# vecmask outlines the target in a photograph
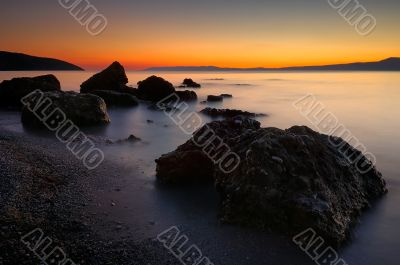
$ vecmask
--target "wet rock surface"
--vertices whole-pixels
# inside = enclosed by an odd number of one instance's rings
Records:
[[[59,80],[53,75],[44,75],[31,78],[30,77],[14,78],[10,80],[6,80],[0,83],[0,108],[15,108],[20,109],[22,106],[21,100],[23,97],[36,90],[40,90],[44,92],[55,91],[60,91],[61,89]]]
[[[74,92],[47,92],[43,94],[43,98],[50,99],[49,104],[40,105],[44,112],[48,115],[57,108],[61,109],[65,115],[67,120],[71,120],[76,126],[92,126],[105,125],[109,123],[110,119],[108,115],[106,105],[103,99],[95,95],[89,94],[82,94]],[[22,123],[25,127],[35,129],[41,129],[45,128],[43,122],[39,120],[29,108],[25,106],[22,111],[21,118]],[[30,100],[28,97],[27,101],[31,101],[31,104],[35,105],[42,99],[33,94]],[[47,108],[44,106],[50,106]]]
[[[347,162],[346,158],[349,153],[355,157],[359,157],[358,165],[370,163],[368,159],[341,139],[335,139],[336,143],[347,149],[346,155],[331,143],[329,136],[318,133],[304,126],[296,126],[286,130],[274,128],[259,128],[259,126],[249,126],[254,120],[239,117],[207,124],[240,158],[240,164],[234,171],[226,174],[209,159],[201,163],[204,167],[208,163],[214,164],[213,171],[204,173],[203,180],[214,179],[218,191],[221,197],[220,219],[224,222],[280,231],[287,233],[296,233],[312,227],[329,243],[339,245],[348,239],[352,228],[358,221],[362,211],[370,207],[373,202],[387,192],[382,175],[374,168],[364,173],[353,164]],[[157,175],[159,179],[172,184],[186,182],[193,176],[202,179],[197,172],[192,170],[188,163],[198,163],[194,160],[190,160],[186,154],[190,152],[205,152],[190,140],[175,151],[163,156],[157,160]]]
[[[81,84],[81,93],[89,93],[98,90],[118,90],[125,89],[128,82],[128,78],[127,77],[123,66],[119,62],[115,62],[111,64],[111,65],[101,72],[96,74]]]

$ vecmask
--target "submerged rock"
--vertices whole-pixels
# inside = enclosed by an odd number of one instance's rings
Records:
[[[95,95],[89,94],[81,94],[74,92],[45,92],[41,101],[45,98],[49,99],[48,103],[41,105],[36,113],[43,112],[48,115],[57,108],[61,109],[65,115],[67,120],[71,120],[76,126],[91,126],[104,125],[109,123],[110,119],[108,115],[106,105],[103,99]],[[21,120],[25,127],[36,129],[41,129],[45,128],[44,123],[41,121],[25,106],[22,111]],[[33,102],[32,104],[38,104],[38,98],[33,94],[27,100]]]
[[[266,116],[266,114],[258,114],[240,110],[232,109],[219,109],[207,107],[199,112],[212,117],[221,117],[230,118],[241,115],[242,116],[251,117],[255,118],[254,117]]]
[[[107,90],[99,90],[89,93],[96,95],[100,97],[106,102],[107,106],[131,107],[137,106],[139,104],[138,99],[134,96],[128,93],[123,93],[115,91]]]
[[[249,119],[235,118],[206,125],[230,147],[240,158],[240,163],[235,170],[225,173],[211,159],[200,162],[205,167],[210,163],[214,164],[213,172],[206,172],[202,175],[204,180],[214,179],[217,189],[221,197],[221,205],[220,216],[222,221],[230,223],[247,225],[264,229],[271,229],[293,234],[311,227],[329,243],[339,245],[349,238],[350,230],[357,222],[362,211],[387,192],[382,176],[364,155],[341,139],[335,138],[335,146],[329,136],[321,134],[303,126],[297,126],[287,129],[248,127]],[[188,155],[195,152],[207,153],[191,140],[174,151],[157,160],[157,177],[168,183],[180,183],[193,179],[201,179],[199,173],[186,164],[197,162]],[[347,163],[347,157],[358,158],[355,163]],[[371,167],[370,171],[361,171],[357,166]]]
[[[53,75],[44,75],[31,78],[30,77],[14,78],[11,80],[6,80],[0,83],[0,107],[11,108],[21,108],[22,106],[21,100],[23,97],[36,90],[40,90],[44,92],[55,91],[60,91],[61,89],[59,80]]]
[[[98,90],[118,90],[125,89],[128,82],[128,78],[127,77],[123,66],[119,62],[115,62],[111,64],[111,65],[101,72],[96,74],[81,84],[81,93],[89,93]]]
[[[223,97],[221,96],[212,95],[208,95],[207,100],[209,102],[221,102],[223,101]]]
[[[116,143],[120,143],[118,144],[125,143],[135,143],[141,141],[141,138],[137,137],[134,135],[130,135],[128,138],[121,140],[116,141]]]
[[[184,79],[183,83],[182,83],[185,87],[192,88],[201,88],[201,85],[195,82],[191,79],[189,78],[185,78],[187,79]]]

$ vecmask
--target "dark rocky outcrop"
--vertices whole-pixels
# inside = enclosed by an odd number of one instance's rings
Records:
[[[177,150],[163,156],[156,160],[157,166],[157,178],[160,182],[169,184],[208,183],[214,181],[216,171],[214,163],[210,160],[205,152],[198,147],[192,139],[178,147]],[[198,131],[195,135],[201,136],[205,129],[210,128],[212,131],[217,132],[220,137],[227,141],[232,138],[237,137],[248,130],[256,129],[260,127],[260,123],[254,120],[237,117],[235,119],[231,119],[220,122],[211,122]],[[193,139],[198,139],[194,137]]]
[[[183,83],[182,83],[185,87],[192,88],[201,88],[201,85],[195,82],[191,79],[189,78],[185,78],[187,79],[184,79]]]
[[[183,90],[185,91],[177,91],[175,92],[181,101],[196,101],[197,99],[197,94],[193,91],[187,90]]]
[[[147,101],[158,102],[171,96],[169,100],[173,101],[177,99],[171,95],[175,93],[177,97],[178,96],[181,101],[193,101],[197,100],[197,95],[194,91],[184,90],[176,91],[173,85],[169,82],[160,77],[155,76],[151,76],[145,80],[138,82],[137,96],[141,99]]]
[[[214,165],[212,172],[204,172],[200,175],[196,170],[192,170],[197,161],[188,154],[197,152],[196,157],[206,154],[190,140],[175,151],[163,156],[157,160],[157,177],[167,183],[186,183],[193,179],[214,180],[221,199],[220,219],[225,222],[281,231],[292,235],[311,227],[330,244],[339,245],[348,239],[351,229],[358,221],[360,214],[376,200],[387,192],[382,175],[372,166],[367,158],[340,138],[334,138],[321,134],[303,126],[296,126],[286,130],[271,128],[244,127],[251,120],[237,117],[223,121],[207,124],[240,158],[240,165],[230,173],[223,173],[218,166]],[[357,165],[364,164],[373,167],[368,171],[357,170],[356,163],[348,163],[346,159],[351,156],[359,158]],[[214,162],[206,159],[201,162],[202,168]],[[336,144],[343,146],[340,150],[331,143],[332,138]]]
[[[133,107],[138,105],[139,103],[137,98],[131,94],[127,93],[123,93],[115,91],[107,90],[98,90],[90,93],[98,96],[102,98],[108,106],[125,107]]]
[[[53,75],[44,75],[31,78],[30,77],[14,78],[11,80],[6,80],[0,83],[0,107],[5,108],[21,108],[22,106],[21,100],[23,97],[36,90],[40,90],[44,92],[55,91],[60,91],[61,89],[59,80]]]
[[[223,101],[223,97],[221,96],[212,95],[208,95],[207,100],[209,102],[221,102]]]
[[[46,92],[42,97],[50,99],[51,103],[47,109],[43,107],[49,105],[47,104],[40,105],[38,111],[42,111],[44,109],[44,113],[49,114],[57,108],[60,108],[66,116],[66,120],[71,120],[76,126],[95,126],[108,124],[110,121],[107,111],[106,105],[103,99],[95,95],[89,94],[81,94],[74,92]],[[42,122],[25,106],[22,111],[21,120],[24,126],[28,128],[39,129],[45,128]],[[37,98],[34,94],[30,100],[28,97],[27,101],[33,102],[37,104]]]
[[[127,77],[123,66],[119,62],[115,62],[111,64],[111,65],[101,72],[96,74],[81,84],[81,93],[89,93],[98,90],[118,90],[125,89],[128,82],[128,78]]]
[[[220,96],[224,98],[233,98],[233,95],[229,94],[221,94]]]
[[[156,161],[157,163],[157,177],[160,182],[166,184],[175,184],[181,185],[197,183],[198,184],[213,182],[214,169],[214,165],[213,163],[204,152],[195,148],[187,148],[187,146],[183,146],[174,152],[164,155]]]
[[[169,82],[160,77],[154,76],[152,76],[142,81],[138,82],[138,91],[140,99],[156,102],[161,100],[165,98],[175,92],[175,89],[173,85]]]
[[[219,117],[232,118],[239,115],[247,117],[253,117],[251,118],[257,117],[266,116],[266,114],[258,114],[240,110],[232,109],[219,109],[207,107],[199,112],[212,117]]]

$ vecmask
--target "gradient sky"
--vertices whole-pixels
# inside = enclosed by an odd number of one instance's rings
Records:
[[[108,25],[105,31],[98,36],[92,36],[55,0],[13,0],[1,3],[0,14],[0,50],[12,51],[62,59],[79,65],[87,69],[104,67],[117,59],[129,69],[140,69],[151,66],[194,65],[214,65],[224,67],[273,67],[338,63],[358,61],[372,61],[400,55],[400,0],[359,0],[377,20],[377,27],[369,36],[361,36],[324,0],[176,0],[89,0],[108,19]]]

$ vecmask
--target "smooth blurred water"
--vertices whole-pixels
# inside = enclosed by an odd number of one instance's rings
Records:
[[[259,119],[263,127],[289,128],[294,125],[307,125],[314,129],[313,125],[293,107],[293,102],[308,94],[312,94],[325,105],[327,111],[335,115],[369,151],[376,156],[378,169],[382,172],[389,185],[389,194],[364,216],[356,231],[355,238],[343,251],[342,255],[349,264],[382,264],[397,265],[397,251],[400,245],[400,230],[397,226],[400,222],[400,175],[398,171],[400,143],[399,139],[400,133],[400,73],[392,72],[266,72],[262,73],[202,72],[191,73],[175,72],[155,73],[178,86],[184,78],[192,78],[203,86],[195,90],[199,97],[198,103],[190,104],[190,110],[198,111],[207,106],[219,108],[234,108],[269,115]],[[280,243],[267,236],[259,236],[257,232],[230,228],[219,228],[213,217],[217,211],[213,194],[208,198],[198,199],[206,195],[202,193],[192,198],[187,194],[177,193],[171,195],[170,191],[159,190],[154,187],[155,158],[172,150],[190,138],[162,112],[148,110],[145,105],[130,109],[109,109],[112,123],[102,131],[94,132],[115,139],[127,138],[132,133],[144,141],[133,146],[111,146],[106,153],[112,158],[127,166],[134,161],[140,161],[140,168],[144,173],[142,177],[147,184],[145,191],[140,192],[134,187],[126,188],[141,195],[131,195],[141,215],[147,218],[166,218],[166,223],[179,224],[185,227],[194,239],[203,242],[198,244],[211,253],[215,253],[222,263],[239,259],[241,264],[306,264],[307,258],[302,261],[285,256],[287,252],[291,255],[302,255],[293,250],[286,250],[293,247]],[[62,84],[63,90],[79,91],[79,85],[94,73],[88,72],[54,72]],[[2,113],[0,117],[0,123],[16,130],[22,130],[17,113]],[[199,104],[210,94],[218,95],[222,93],[233,94],[233,99],[225,99],[223,103]],[[38,72],[0,72],[0,80],[21,76],[35,76],[44,73]],[[154,73],[142,72],[128,72],[129,81],[132,86]],[[174,207],[165,202],[164,193],[169,193],[168,197],[175,196],[185,210],[179,214]],[[193,204],[200,204],[199,209],[208,207],[201,216],[184,207],[193,207]],[[122,213],[115,213],[128,219],[133,218],[132,214]],[[230,245],[224,250],[218,250],[219,244]],[[175,210],[171,212],[160,214],[164,208]],[[208,117],[202,116],[205,122],[211,121]],[[221,254],[226,251],[225,259]],[[151,119],[155,123],[147,123]],[[180,202],[186,198],[188,202]],[[260,263],[260,258],[266,261]]]

